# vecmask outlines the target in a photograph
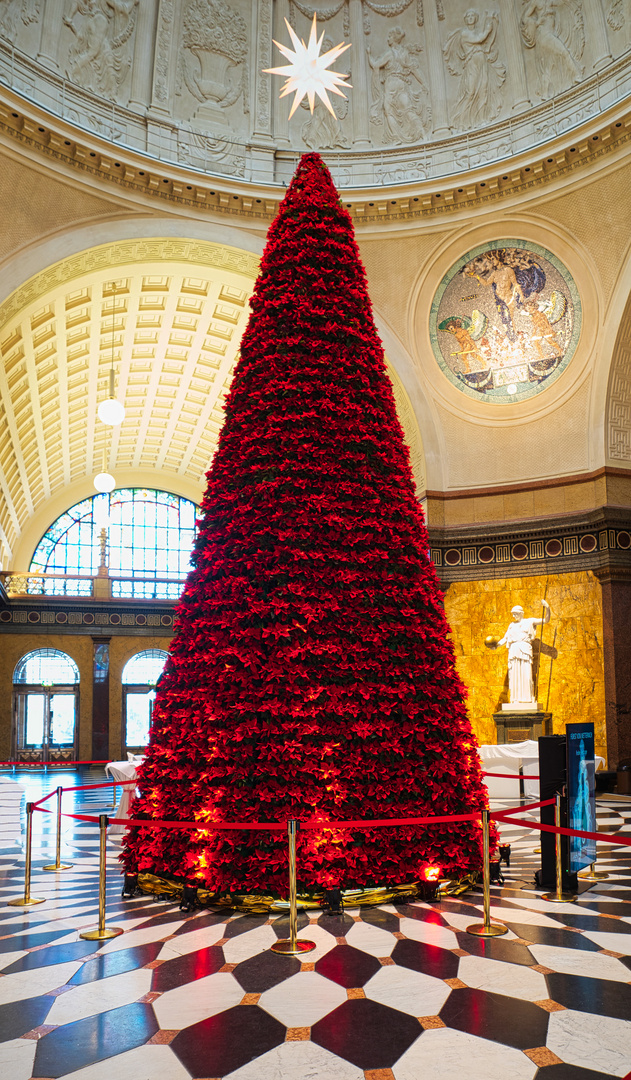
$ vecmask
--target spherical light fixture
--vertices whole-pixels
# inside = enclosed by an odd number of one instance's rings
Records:
[[[100,421],[106,425],[117,426],[121,424],[125,417],[125,410],[124,405],[113,397],[109,397],[98,405],[97,413]]]
[[[94,478],[94,486],[98,493],[108,493],[114,490],[116,482],[114,477],[109,472],[104,471],[97,474]]]

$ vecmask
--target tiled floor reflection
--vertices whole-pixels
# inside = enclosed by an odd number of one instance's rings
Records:
[[[623,848],[599,848],[599,867],[611,877],[582,892],[576,904],[550,905],[528,886],[538,863],[536,834],[502,826],[503,838],[512,842],[512,860],[505,887],[493,889],[492,913],[510,928],[505,938],[484,940],[467,935],[465,927],[481,918],[481,894],[473,893],[432,906],[413,904],[350,911],[336,919],[315,911],[299,920],[318,948],[303,960],[270,953],[270,943],[287,933],[286,919],[201,911],[189,914],[145,896],[121,900],[116,843],[109,844],[108,920],[124,928],[124,935],[102,944],[79,940],[79,930],[95,923],[97,906],[96,830],[93,825],[65,820],[63,856],[75,865],[59,876],[39,869],[54,855],[54,821],[39,814],[34,845],[33,891],[47,902],[29,910],[7,907],[6,900],[22,891],[23,853],[18,845],[0,850],[0,1075],[10,1080],[57,1078],[80,1080],[349,1080],[539,1080],[604,1080],[631,1072],[631,852]],[[599,801],[599,826],[605,831],[631,830],[631,800]],[[109,789],[68,796],[67,809],[99,811],[111,801]],[[26,777],[29,800],[59,784],[79,782],[75,773]],[[86,778],[96,783],[103,775],[94,769]]]

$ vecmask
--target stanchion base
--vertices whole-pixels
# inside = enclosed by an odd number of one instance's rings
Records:
[[[293,955],[310,952],[316,948],[316,943],[306,940],[297,940],[293,946],[291,940],[279,940],[271,946],[271,950],[277,953]]]
[[[487,925],[483,923],[481,924],[472,924],[466,928],[466,933],[480,937],[495,937],[502,936],[508,932],[508,928],[500,924],[493,924]]]
[[[560,894],[550,892],[541,894],[542,899],[555,903],[572,903],[577,899],[577,895],[569,892],[563,892]]]
[[[42,867],[43,870],[49,872],[56,872],[65,870],[73,867],[73,864],[66,864],[60,863],[59,865],[53,864],[47,865]]]
[[[96,941],[111,939],[121,935],[125,931],[121,928],[108,926],[102,929],[97,928],[80,933],[79,936],[82,939],[91,941],[98,940]]]
[[[45,898],[28,897],[28,899],[21,897],[16,899],[10,900],[7,902],[9,906],[26,907],[39,904],[45,902]]]
[[[541,852],[541,847],[536,847],[533,851],[534,854],[540,854]]]
[[[579,881],[599,881],[608,879],[611,876],[607,873],[603,872],[596,872],[580,873],[579,871],[578,877]]]

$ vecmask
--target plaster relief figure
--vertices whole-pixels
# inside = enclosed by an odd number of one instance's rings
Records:
[[[348,101],[341,106],[342,117],[338,117],[337,111],[333,116],[317,98],[313,113],[302,127],[301,134],[306,145],[312,150],[343,148],[349,148],[350,144],[341,127],[340,119],[345,119],[348,111]],[[308,109],[309,105],[306,99],[301,102],[301,107]]]
[[[496,42],[499,19],[498,12],[485,13],[481,20],[478,10],[470,9],[464,15],[465,25],[450,34],[443,49],[446,64],[451,75],[459,78],[459,95],[452,114],[454,126],[466,130],[491,122],[497,117],[502,105],[502,87],[506,78],[506,69],[499,59]]]
[[[579,82],[583,75],[583,69],[579,62],[585,48],[585,36],[581,0],[526,0],[520,23],[520,31],[526,47],[534,49],[538,78],[537,92],[542,99],[549,99],[568,87]]]
[[[111,99],[115,99],[131,65],[131,55],[127,45],[135,28],[138,0],[72,0],[69,13],[65,15],[63,21],[76,37],[68,51],[67,74],[72,81],[83,87],[102,94]]]
[[[336,112],[332,115],[316,95],[314,110],[302,127],[301,132],[304,142],[311,150],[332,149],[337,147],[348,148],[351,144],[344,134],[340,121],[345,119],[348,113],[348,98],[333,105]],[[328,36],[323,39],[322,52],[325,53],[334,47],[335,42]],[[305,97],[300,104],[303,109],[309,109],[309,102]]]
[[[28,25],[38,20],[41,12],[40,0],[0,0],[0,35],[14,42],[17,30],[16,24],[19,15],[24,25]]]
[[[373,72],[372,84],[373,100],[370,116],[371,122],[384,127],[384,143],[412,143],[424,138],[429,131],[431,119],[428,90],[419,70],[418,57],[423,48],[418,44],[410,45],[404,44],[405,32],[399,27],[395,27],[388,33],[386,49],[380,57],[375,58],[368,51],[368,59]]]
[[[611,0],[607,13],[607,22],[614,31],[622,30],[626,25],[627,31],[627,48],[631,31],[631,0]]]
[[[537,704],[534,694],[533,671],[533,650],[532,643],[536,636],[536,627],[550,622],[550,608],[546,601],[542,600],[544,615],[540,619],[524,617],[524,609],[518,604],[511,609],[512,621],[502,639],[498,642],[497,647],[505,645],[508,650],[508,667],[510,704],[519,707],[528,706],[536,710]]]
[[[218,0],[192,0],[185,13],[182,40],[183,49],[180,65],[181,76],[188,90],[204,107],[195,114],[198,119],[223,123],[222,112],[235,104],[243,93],[245,110],[247,112],[247,69],[244,61],[247,55],[247,33],[245,21],[238,12]]]

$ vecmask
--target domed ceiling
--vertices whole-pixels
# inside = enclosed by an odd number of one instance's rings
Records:
[[[120,146],[198,172],[270,185],[287,183],[299,152],[308,149],[323,151],[340,189],[397,184],[453,175],[490,162],[501,161],[546,142],[609,109],[631,92],[631,5],[625,0],[509,0],[493,9],[457,0],[272,0],[3,0],[0,6],[0,79],[22,96],[43,106],[48,112]],[[353,87],[347,100],[336,98],[334,117],[319,103],[313,115],[301,107],[289,121],[290,102],[278,100],[279,80],[263,71],[282,60],[272,40],[287,41],[284,17],[306,38],[314,11],[324,34],[324,47],[350,40],[352,47],[338,62],[338,71],[348,70]]]

